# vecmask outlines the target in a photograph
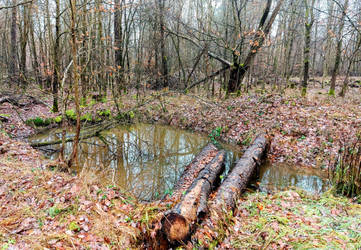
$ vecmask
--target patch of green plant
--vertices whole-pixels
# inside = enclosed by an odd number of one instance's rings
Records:
[[[8,114],[1,114],[0,112],[0,116],[9,118],[11,116]]]
[[[106,103],[107,102],[107,98],[106,97],[102,97],[100,101],[102,103]]]
[[[213,144],[217,146],[219,145],[219,144],[218,140],[221,135],[222,131],[223,133],[223,128],[221,127],[216,127],[216,128],[212,130],[210,134],[208,136]]]
[[[123,121],[130,121],[134,119],[135,115],[136,114],[132,111],[128,111],[130,112],[125,112],[117,115],[116,118],[117,119]]]
[[[74,109],[69,109],[71,110],[66,110],[66,111],[65,113],[67,118],[71,120],[76,120],[76,113]]]
[[[329,96],[335,96],[335,90],[334,89],[330,89],[328,93]]]
[[[87,121],[91,122],[93,119],[92,118],[92,114],[91,113],[87,113],[83,115],[82,115],[80,119],[82,120],[80,121]]]
[[[57,116],[54,118],[54,122],[59,123],[61,123],[62,119],[62,116]]]
[[[306,139],[306,137],[307,136],[303,135],[301,136],[296,140],[298,141],[302,141]]]
[[[55,206],[51,207],[50,207],[47,212],[49,216],[53,218],[62,212],[62,209],[60,209]]]
[[[92,106],[96,104],[96,100],[92,99],[89,104],[89,106]]]
[[[51,118],[46,118],[44,119],[40,117],[34,117],[36,118],[26,120],[25,122],[28,126],[32,126],[33,125],[37,127],[46,126],[50,125],[52,120]]]
[[[232,106],[227,106],[227,110],[230,111],[231,111],[235,108]]]
[[[82,97],[80,101],[80,106],[83,107],[87,107],[87,98],[86,97]]]
[[[10,238],[6,243],[1,246],[1,250],[6,250],[10,248],[10,245],[12,245],[16,243],[16,241],[14,239]]]
[[[97,113],[99,116],[105,116],[109,117],[111,114],[111,113],[110,109],[101,109],[103,110],[98,110]]]
[[[356,197],[361,196],[361,136],[358,136],[355,140],[344,144],[340,147],[337,155],[333,165],[330,167],[329,172],[330,180],[335,189],[336,193],[350,197]]]
[[[75,232],[79,232],[80,230],[80,226],[76,223],[78,222],[73,221],[69,223],[68,228],[70,230]]]
[[[172,195],[173,193],[173,189],[168,189],[164,191],[164,195]]]

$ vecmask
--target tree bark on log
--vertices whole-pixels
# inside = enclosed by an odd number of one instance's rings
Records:
[[[173,209],[164,216],[161,222],[162,224],[162,231],[170,244],[175,244],[185,242],[188,238],[194,229],[194,227],[198,220],[203,218],[208,211],[207,202],[208,197],[211,192],[215,182],[224,169],[224,162],[226,155],[225,151],[222,150],[213,158],[211,162],[206,165],[203,170],[200,171],[198,177],[188,189],[186,193]]]
[[[234,209],[237,201],[247,185],[252,176],[255,172],[257,168],[265,158],[265,157],[270,146],[270,139],[264,134],[259,134],[251,146],[247,148],[247,149],[243,155],[237,162],[232,171],[218,189],[214,199],[208,203],[210,213],[208,218],[202,222],[202,226],[196,231],[192,237],[192,241],[196,242],[201,237],[208,231],[222,223],[226,222],[221,222],[222,218],[222,214],[226,214]]]
[[[209,162],[215,157],[218,152],[218,150],[213,144],[209,143],[208,145],[204,147],[198,155],[193,159],[191,163],[186,166],[183,172],[173,189],[173,193],[171,197],[168,194],[163,200],[170,198],[175,201],[179,200],[184,192],[191,186],[193,182],[197,177],[200,171],[204,169]]]
[[[257,167],[260,166],[265,157],[270,145],[270,141],[265,134],[259,134],[251,146],[247,148],[247,149],[241,158],[237,162],[234,168],[221,185],[217,191],[215,198],[210,206],[212,210],[220,211],[220,209],[233,209],[235,206],[237,200],[246,187],[249,181],[255,172]]]

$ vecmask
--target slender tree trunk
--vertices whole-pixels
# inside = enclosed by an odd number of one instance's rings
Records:
[[[114,14],[114,36],[115,58],[115,64],[117,72],[116,77],[116,84],[118,85],[119,93],[120,93],[123,87],[124,68],[123,51],[123,30],[122,25],[123,9],[122,11],[123,5],[123,0],[116,0],[115,5],[116,10]]]
[[[23,27],[22,32],[20,36],[21,39],[20,44],[20,61],[19,65],[21,77],[20,78],[21,82],[25,87],[26,82],[26,78],[27,72],[26,68],[27,50],[28,39],[29,35],[30,25],[30,20],[31,10],[32,6],[24,5],[23,8]]]
[[[32,62],[33,69],[35,73],[35,75],[36,83],[39,84],[41,83],[40,74],[40,67],[38,59],[38,55],[36,50],[35,35],[34,25],[34,21],[32,18],[31,21],[30,35],[31,43],[31,51],[33,59]]]
[[[310,55],[311,41],[311,34],[312,28],[314,21],[313,9],[315,0],[312,0],[311,6],[309,6],[308,0],[304,0],[305,8],[305,36],[304,57],[304,71],[302,87],[302,96],[306,96],[309,76]]]
[[[11,39],[10,43],[11,49],[10,57],[9,70],[9,76],[12,82],[16,79],[17,69],[18,68],[17,61],[17,31],[16,33],[17,27],[17,9],[15,6],[13,9],[12,7],[11,22],[11,28],[10,33]],[[13,0],[11,4],[16,5],[17,1]]]
[[[77,60],[77,32],[75,25],[77,20],[76,19],[77,15],[76,4],[76,0],[70,0],[71,16],[71,46],[72,50],[73,68],[73,85],[75,102],[76,116],[76,128],[74,141],[73,146],[73,150],[68,162],[68,167],[72,166],[75,161],[76,166],[78,162],[77,156],[79,140],[80,130],[80,114],[79,91],[79,72]]]
[[[343,6],[342,13],[339,24],[339,30],[337,38],[337,45],[336,52],[335,63],[332,72],[332,76],[330,86],[329,95],[333,96],[335,95],[336,79],[341,61],[342,44],[342,40],[344,24],[346,13],[348,6],[349,0],[345,0],[345,2]]]
[[[161,65],[162,83],[162,87],[167,87],[169,83],[168,82],[168,60],[166,50],[165,32],[164,15],[164,9],[165,1],[163,0],[158,0],[159,16],[159,23],[160,41],[160,45],[161,61]]]
[[[52,108],[53,112],[57,112],[59,111],[58,102],[58,90],[60,78],[60,60],[59,55],[60,51],[60,2],[61,1],[57,0],[55,1],[56,5],[56,9],[55,26],[55,40],[53,53],[54,59],[54,68],[55,72],[53,82],[52,95],[53,93],[53,104]]]
[[[361,46],[361,36],[359,33],[357,36],[357,43],[353,52],[352,53],[347,70],[346,74],[341,91],[340,90],[339,96],[344,97],[346,93],[349,81],[350,72],[353,64],[354,64],[355,59],[357,54],[360,50]]]

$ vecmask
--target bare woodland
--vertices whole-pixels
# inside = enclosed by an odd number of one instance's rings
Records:
[[[136,89],[139,97],[146,88],[158,89],[165,87],[181,90],[188,90],[196,86],[205,88],[210,94],[235,93],[244,91],[256,84],[262,82],[271,83],[281,89],[293,85],[290,78],[299,77],[302,81],[303,93],[306,94],[308,82],[315,77],[331,77],[330,94],[345,94],[350,77],[360,75],[361,55],[359,51],[361,42],[360,29],[361,16],[360,11],[361,5],[359,1],[320,0],[238,1],[214,1],[206,0],[188,1],[156,0],[152,1],[118,0],[113,2],[72,0],[68,1],[51,0],[29,1],[2,1],[0,9],[1,27],[0,78],[9,84],[25,88],[31,83],[36,83],[53,93],[53,109],[57,112],[60,98],[71,89],[75,96],[85,96],[93,91],[105,95],[109,90],[117,100],[128,89]],[[341,74],[344,78],[345,85],[340,93],[335,93],[335,80]],[[66,70],[72,62],[71,73],[65,80]]]

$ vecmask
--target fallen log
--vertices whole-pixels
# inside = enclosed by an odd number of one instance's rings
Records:
[[[211,162],[206,165],[203,170],[200,171],[198,176],[189,188],[179,203],[177,203],[173,209],[164,216],[161,222],[162,226],[162,231],[165,237],[170,244],[178,244],[186,241],[189,237],[195,228],[195,224],[205,216],[208,211],[207,204],[207,200],[217,179],[224,169],[224,162],[226,155],[225,151],[222,150],[213,158]]]
[[[257,168],[265,158],[265,157],[270,145],[270,140],[265,134],[261,134],[256,138],[251,146],[247,148],[243,156],[239,159],[231,172],[220,186],[217,191],[213,200],[208,203],[210,213],[208,218],[202,221],[201,227],[199,227],[192,237],[192,241],[196,242],[204,237],[204,235],[210,235],[205,233],[220,225],[218,223],[226,223],[222,221],[222,214],[226,214],[234,209],[237,201],[249,182],[254,173],[256,172]]]
[[[246,187],[256,170],[261,164],[265,157],[270,145],[270,141],[268,137],[264,134],[259,134],[251,146],[247,148],[247,149],[241,158],[237,162],[235,166],[231,172],[224,181],[218,189],[215,197],[210,206],[210,209],[220,211],[220,209],[226,209],[226,212],[235,207],[236,202]]]
[[[4,103],[6,103],[6,102],[18,107],[23,107],[27,105],[19,102],[19,98],[17,97],[11,97],[7,96],[5,97],[0,98],[0,105]]]
[[[200,171],[205,168],[206,165],[215,157],[218,152],[217,148],[213,144],[209,143],[206,147],[204,147],[198,155],[193,159],[191,163],[186,166],[183,172],[173,189],[173,193],[171,196],[172,200],[178,201],[181,197],[184,192],[191,186],[193,182],[197,177]],[[170,198],[168,194],[163,200]]]

